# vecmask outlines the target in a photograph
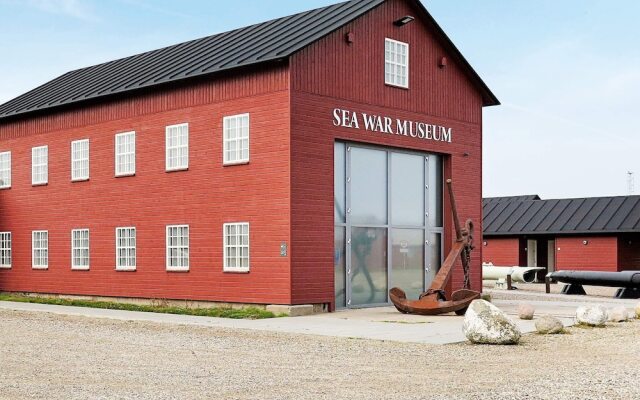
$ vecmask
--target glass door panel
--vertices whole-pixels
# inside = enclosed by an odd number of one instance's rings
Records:
[[[425,281],[425,265],[424,261],[425,253],[424,229],[392,229],[392,258],[391,287],[398,287],[403,289],[409,299],[418,299],[419,295],[423,292]]]
[[[430,233],[427,245],[428,255],[428,261],[426,271],[426,288],[429,288],[432,282],[436,275],[439,271],[442,263],[442,234],[438,233]]]
[[[391,153],[391,209],[392,225],[404,226],[419,227],[424,226],[425,212],[425,157],[410,154],[396,153]]]
[[[350,273],[351,299],[350,306],[387,303],[388,299],[387,248],[387,228],[373,228],[351,227],[351,269]]]
[[[385,225],[387,221],[387,153],[386,151],[368,149],[364,148],[351,147],[350,155],[351,185],[351,189],[349,194],[351,198],[350,206],[351,210],[351,224],[358,225]]]
[[[334,242],[334,272],[335,288],[336,308],[342,308],[346,307],[346,250],[345,227],[335,227]]]

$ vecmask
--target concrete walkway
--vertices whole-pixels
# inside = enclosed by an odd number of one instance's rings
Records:
[[[401,314],[392,307],[385,307],[340,311],[334,313],[292,318],[279,318],[259,320],[237,320],[218,318],[99,309],[26,303],[0,302],[0,308],[14,310],[34,312],[47,312],[59,314],[90,317],[189,325],[234,329],[242,329],[288,333],[416,343],[441,344],[457,343],[465,341],[462,331],[463,317],[452,315],[429,317]],[[525,302],[536,307],[536,315],[550,314],[559,317],[567,327],[572,325],[576,307],[582,304],[602,304],[609,307],[614,305],[599,298],[581,297],[582,302],[548,301],[495,300],[494,304],[512,316],[524,334],[535,330],[533,321],[522,321],[517,318],[517,308],[520,303]],[[636,303],[629,301],[618,301],[616,305],[625,305],[631,310]]]

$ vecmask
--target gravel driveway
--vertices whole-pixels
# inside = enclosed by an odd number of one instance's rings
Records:
[[[526,334],[522,345],[507,347],[480,347],[464,344],[440,346],[396,343],[160,324],[143,322],[128,322],[4,310],[0,310],[0,399],[11,399],[365,399],[640,399],[640,322],[636,321],[598,329],[571,328],[570,334],[551,337]]]

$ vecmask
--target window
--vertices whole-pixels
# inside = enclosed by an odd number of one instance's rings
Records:
[[[168,271],[189,271],[189,225],[180,225],[178,226],[166,226],[166,267]]]
[[[0,155],[0,189],[7,188],[11,188],[11,152],[2,152]]]
[[[32,231],[32,269],[48,269],[48,231]]]
[[[224,271],[231,272],[248,272],[250,267],[249,262],[249,223],[230,223],[228,224],[224,224],[223,232],[224,240]]]
[[[115,171],[116,177],[125,176],[130,176],[135,175],[136,169],[136,133],[134,132],[119,133],[115,137]]]
[[[409,58],[409,48],[408,44],[390,39],[385,39],[385,83],[390,85],[408,88],[409,82],[408,74]]]
[[[166,170],[169,171],[183,170],[188,168],[189,154],[188,144],[189,140],[189,128],[188,124],[179,124],[181,125],[167,126],[166,129]]]
[[[43,185],[48,183],[48,146],[41,146],[32,148],[32,185]]]
[[[123,227],[121,228],[116,228],[116,270],[123,271],[136,271],[136,227]]]
[[[240,164],[249,162],[249,136],[250,132],[249,127],[250,122],[249,113],[235,116],[225,117],[223,121],[224,149],[223,165],[229,165]]]
[[[11,232],[0,232],[0,268],[11,268]]]
[[[72,181],[81,181],[89,179],[89,139],[74,141],[71,144],[71,159]]]
[[[89,229],[77,229],[72,231],[71,240],[72,255],[71,253],[72,261],[72,269],[77,270],[89,270]]]

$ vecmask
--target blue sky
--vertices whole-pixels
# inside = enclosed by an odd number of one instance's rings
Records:
[[[631,0],[423,0],[426,6],[463,53],[502,101],[503,106],[486,109],[484,115],[484,194],[488,196],[537,193],[546,198],[616,195],[627,194],[626,171],[636,171],[636,193],[640,193],[640,27],[637,19],[640,14],[640,1]],[[332,0],[237,0],[233,2],[196,0],[0,0],[0,103],[70,70],[336,2]]]

